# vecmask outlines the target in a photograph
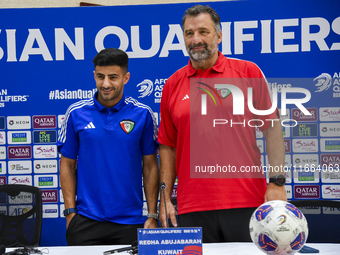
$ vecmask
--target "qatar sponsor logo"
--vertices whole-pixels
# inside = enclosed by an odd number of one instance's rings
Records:
[[[58,201],[58,190],[54,189],[48,190],[43,189],[42,192],[42,199],[43,203],[57,203]]]
[[[294,188],[294,194],[295,198],[304,199],[313,199],[320,198],[320,186],[318,185],[295,185]]]
[[[31,127],[31,121],[30,116],[8,116],[7,119],[7,127],[9,130],[26,129],[30,129]]]
[[[31,146],[8,146],[8,159],[28,159],[32,158],[32,150]]]
[[[318,139],[294,139],[292,140],[293,146],[293,152],[318,152]]]
[[[318,76],[314,79],[315,85],[317,89],[315,92],[321,92],[326,91],[330,88],[332,88],[333,96],[333,98],[340,98],[340,71],[339,73],[335,72],[333,76],[333,78],[330,74],[326,73],[323,73]]]
[[[2,176],[0,176],[0,185],[6,185],[7,184],[7,180],[6,177]]]
[[[53,115],[45,116],[33,116],[33,128],[36,129],[52,128],[56,128],[57,123],[56,121],[56,117],[57,116]]]
[[[321,154],[321,165],[336,167],[336,166],[340,166],[340,154]]]
[[[340,199],[340,185],[322,185],[322,196],[323,198],[336,199]]]
[[[299,109],[295,108],[293,109],[292,110],[292,115],[293,119],[297,121],[298,122],[303,122],[316,121],[318,120],[317,109],[318,108],[307,108],[307,110],[312,114],[310,115],[306,115]]]
[[[320,121],[340,121],[340,107],[322,107],[324,108],[320,108],[319,111]]]
[[[33,148],[34,154],[34,158],[57,158],[57,146],[55,145],[34,145]]]

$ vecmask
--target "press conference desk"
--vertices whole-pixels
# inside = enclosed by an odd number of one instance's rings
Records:
[[[203,244],[203,254],[206,255],[265,255],[252,243],[218,243],[214,244]],[[65,246],[53,247],[46,247],[48,251],[48,255],[102,255],[104,251],[125,247],[120,245],[121,246],[85,246],[77,247],[73,246],[69,247]],[[307,245],[320,250],[320,255],[340,255],[340,244],[311,244],[307,244]],[[44,246],[37,248],[46,254],[47,250],[41,250],[45,248]],[[130,253],[122,252],[118,254],[126,255]],[[14,249],[7,249],[7,252]],[[301,254],[300,252],[295,254]]]

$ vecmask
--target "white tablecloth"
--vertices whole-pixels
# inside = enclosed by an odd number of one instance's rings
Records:
[[[264,255],[264,253],[257,248],[253,243],[217,243],[213,244],[203,244],[203,254],[206,255]],[[72,246],[68,247],[66,246],[58,247],[38,247],[44,254],[53,255],[102,255],[104,251],[125,247],[128,246],[78,246],[80,247]],[[340,255],[340,244],[317,244],[315,243],[309,244],[306,245],[320,250],[320,255]],[[122,252],[118,254],[126,255],[130,253]],[[6,249],[6,252],[14,250],[12,249]],[[301,254],[300,252],[295,254]]]

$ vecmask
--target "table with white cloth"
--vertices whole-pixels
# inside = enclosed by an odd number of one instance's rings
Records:
[[[262,255],[266,254],[261,251],[252,243],[215,243],[211,244],[203,244],[203,254],[207,255]],[[37,248],[43,252],[43,254],[56,255],[103,255],[103,252],[106,251],[126,247],[129,245],[114,245],[112,246],[66,246],[44,247],[39,247]],[[307,243],[307,247],[308,246],[318,249],[320,251],[319,255],[340,255],[340,244],[320,243]],[[13,248],[9,249],[6,249],[6,252],[14,250]],[[121,252],[122,255],[129,254],[128,252]]]

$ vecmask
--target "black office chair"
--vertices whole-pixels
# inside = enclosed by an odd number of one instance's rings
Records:
[[[307,220],[308,224],[309,232],[307,240],[308,243],[340,243],[340,201],[320,200],[298,200],[294,201],[288,201],[300,209],[305,216]]]
[[[7,247],[30,246],[36,246],[40,244],[41,231],[42,227],[42,199],[41,190],[37,187],[25,185],[18,185],[0,185],[0,245],[3,245]]]

